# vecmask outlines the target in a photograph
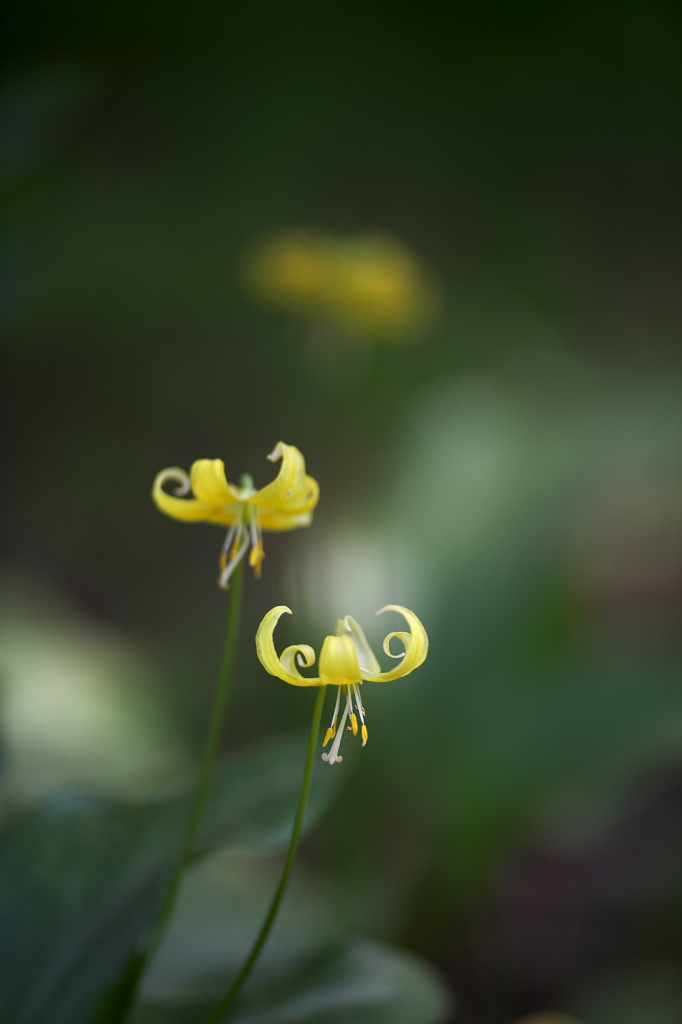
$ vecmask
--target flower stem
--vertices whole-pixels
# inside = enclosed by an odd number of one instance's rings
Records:
[[[141,981],[148,965],[159,947],[172,917],[180,890],[184,872],[193,854],[197,836],[206,805],[218,750],[228,698],[238,637],[241,608],[243,573],[243,563],[239,562],[232,576],[222,660],[202,762],[177,860],[147,946],[134,956],[133,974],[126,986],[125,1004],[117,1019],[122,1022],[126,1020],[132,1008]]]
[[[262,926],[246,959],[236,978],[227,992],[204,1020],[202,1024],[216,1024],[221,1018],[224,1012],[235,998],[250,975],[268,938],[281,904],[291,872],[301,833],[311,786],[312,776],[326,687],[319,686],[314,710],[301,788],[290,839],[280,878]]]

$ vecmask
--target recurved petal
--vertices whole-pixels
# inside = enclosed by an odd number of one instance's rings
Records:
[[[214,507],[235,504],[239,501],[239,497],[232,489],[226,479],[224,463],[222,459],[201,459],[194,462],[191,468],[190,477],[192,491],[198,499]]]
[[[277,510],[288,514],[301,513],[305,511],[314,509],[319,499],[319,486],[314,478],[301,473],[295,480],[287,493],[277,506]]]
[[[346,632],[350,635],[356,649],[361,670],[364,677],[367,672],[374,674],[381,674],[381,667],[372,650],[361,627],[352,616],[348,615],[342,620],[341,620]]]
[[[263,530],[274,532],[279,532],[288,531],[309,526],[312,521],[312,512],[306,512],[302,514],[289,514],[271,511],[259,512],[259,523]]]
[[[212,506],[200,500],[182,497],[178,496],[188,494],[190,490],[190,479],[187,473],[178,467],[170,467],[159,472],[155,478],[152,490],[152,497],[159,510],[170,517],[189,522],[209,521],[214,510]],[[172,482],[178,484],[175,495],[168,494],[164,489],[165,484]]]
[[[321,682],[320,677],[303,677],[298,670],[298,666],[309,668],[315,663],[316,657],[314,649],[308,645],[302,644],[288,646],[283,652],[280,658],[280,664],[289,675],[293,677],[285,680],[295,685],[304,686],[318,686]]]
[[[300,675],[294,661],[295,656],[300,654],[306,667],[310,667],[314,663],[315,654],[312,648],[307,645],[295,645],[287,648],[280,659],[275,649],[273,637],[274,629],[283,614],[291,614],[291,610],[286,606],[276,606],[265,615],[258,629],[256,637],[256,648],[259,659],[266,670],[271,674],[293,685],[303,686],[320,685],[319,677],[308,679]]]
[[[307,475],[305,475],[304,480],[301,500],[293,508],[287,508],[289,513],[301,514],[307,511],[311,511],[317,506],[319,499],[319,483],[313,478]]]
[[[363,671],[363,676],[366,680],[379,682],[388,681],[399,678],[408,674],[424,662],[428,652],[428,637],[422,623],[414,613],[402,606],[394,605],[387,605],[376,614],[380,614],[388,610],[398,611],[405,618],[410,628],[410,632],[399,631],[390,633],[385,639],[383,646],[386,653],[393,657],[401,657],[390,652],[390,641],[395,637],[401,640],[405,648],[405,652],[399,664],[393,669],[386,672],[372,673]]]
[[[284,511],[302,503],[306,497],[305,480],[305,461],[300,451],[294,446],[279,442],[268,456],[269,461],[282,460],[279,473],[275,480],[252,496],[251,503],[262,509],[273,509],[279,511]]]

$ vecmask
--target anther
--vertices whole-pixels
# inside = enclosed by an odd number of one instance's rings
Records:
[[[261,578],[261,566],[265,555],[260,538],[257,544],[252,547],[249,557],[249,564],[254,570],[256,578]]]
[[[367,741],[368,737],[368,731],[366,725],[363,724],[361,729],[362,741],[362,746],[364,747]]]

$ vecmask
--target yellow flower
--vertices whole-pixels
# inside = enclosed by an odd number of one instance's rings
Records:
[[[390,610],[399,612],[407,621],[411,632],[401,631],[389,633],[383,641],[384,652],[391,657],[400,658],[400,664],[391,670],[383,672],[359,624],[350,616],[337,620],[335,634],[324,639],[319,662],[319,676],[307,678],[301,675],[296,666],[310,668],[317,658],[312,647],[302,644],[288,646],[279,657],[274,647],[273,632],[282,614],[292,612],[287,606],[277,606],[265,615],[259,627],[256,638],[256,648],[259,659],[269,673],[295,686],[318,686],[337,685],[338,691],[331,724],[325,735],[323,746],[334,739],[331,750],[321,756],[331,764],[342,760],[339,749],[346,721],[351,722],[347,728],[356,736],[360,729],[363,747],[367,741],[368,735],[359,688],[363,681],[385,682],[407,675],[424,662],[428,651],[428,637],[422,624],[414,613],[399,605],[387,605],[376,614]],[[389,645],[395,636],[403,643],[404,651],[393,655]],[[338,717],[342,696],[346,701],[339,725]],[[357,714],[353,709],[354,700]]]
[[[390,234],[370,233],[340,237],[310,230],[294,230],[268,238],[252,251],[246,268],[249,285],[256,295],[265,302],[334,324],[344,333],[359,337],[405,337],[421,328],[432,316],[438,304],[437,290],[431,276],[411,249],[400,239]]]
[[[273,236],[260,244],[251,254],[246,267],[249,285],[261,299],[276,306],[295,311],[305,311],[316,307],[330,271],[329,257],[325,252],[324,237],[312,230],[295,230]]]
[[[430,318],[435,302],[435,291],[416,256],[401,240],[390,235],[369,234],[338,241],[334,249],[334,273],[329,276],[324,298],[330,314],[356,332],[374,335],[399,335],[419,329]]]
[[[229,578],[250,546],[249,562],[258,578],[261,573],[261,564],[264,557],[262,531],[287,531],[310,525],[319,496],[318,483],[305,473],[305,459],[296,447],[279,442],[267,458],[271,461],[283,460],[276,480],[257,491],[250,476],[245,475],[238,486],[227,482],[223,460],[217,459],[201,459],[194,462],[189,475],[177,466],[162,470],[155,478],[152,497],[160,511],[173,518],[189,522],[207,522],[229,527],[220,558],[219,586],[227,587]],[[164,488],[170,481],[178,484],[174,494],[167,493]],[[184,498],[191,490],[194,498]]]

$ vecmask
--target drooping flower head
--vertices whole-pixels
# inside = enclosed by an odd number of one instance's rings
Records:
[[[160,511],[173,518],[189,522],[206,522],[229,527],[220,556],[220,586],[227,587],[232,573],[250,547],[249,562],[258,578],[261,574],[261,565],[264,558],[262,531],[287,531],[310,525],[319,496],[318,483],[305,473],[305,459],[296,447],[279,442],[267,458],[271,461],[282,460],[280,470],[275,480],[259,490],[255,489],[252,478],[245,474],[238,485],[227,483],[223,459],[201,459],[194,462],[189,474],[177,467],[166,468],[156,475],[152,491],[152,497]],[[170,482],[178,484],[173,495],[163,488]],[[194,497],[186,497],[191,491]]]
[[[391,657],[400,659],[399,664],[391,670],[383,672],[359,624],[349,615],[337,620],[335,634],[324,638],[319,661],[319,677],[304,677],[298,668],[311,668],[316,659],[315,650],[307,644],[298,644],[287,647],[280,656],[274,647],[273,634],[276,625],[282,615],[291,611],[287,606],[277,606],[265,615],[257,632],[256,647],[259,660],[270,674],[296,686],[321,686],[334,685],[338,688],[332,720],[324,738],[323,747],[333,740],[332,748],[321,756],[331,764],[343,760],[338,752],[345,727],[356,736],[360,730],[363,747],[367,741],[368,734],[360,691],[362,681],[385,682],[405,676],[423,663],[428,653],[428,638],[422,623],[414,613],[400,605],[387,605],[378,612],[396,611],[406,619],[410,631],[396,631],[388,634],[383,641],[383,651]],[[395,637],[402,643],[404,650],[395,655],[389,645]],[[342,700],[344,705],[339,723],[339,713]]]

